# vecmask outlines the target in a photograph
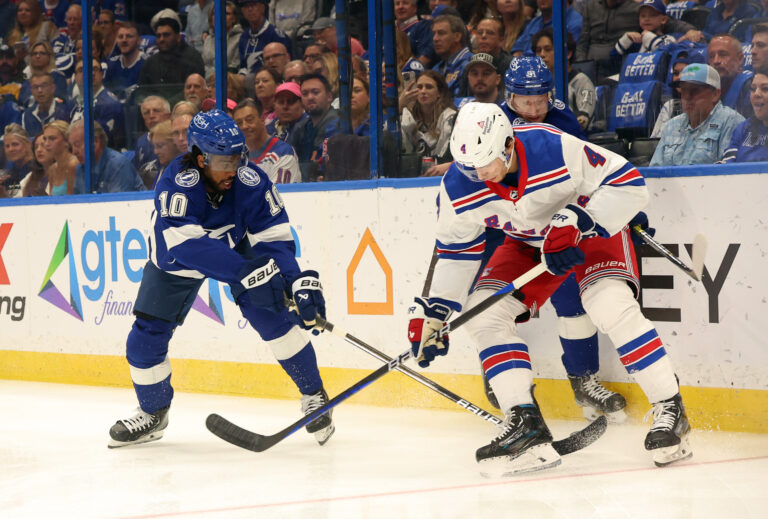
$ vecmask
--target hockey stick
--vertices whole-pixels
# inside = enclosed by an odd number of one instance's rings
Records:
[[[362,389],[396,368],[413,355],[410,348],[342,392],[325,404],[277,433],[270,435],[263,435],[246,430],[230,422],[217,414],[210,414],[206,420],[206,426],[213,434],[226,441],[240,447],[256,452],[261,452],[268,449],[321,416]],[[458,328],[471,319],[507,295],[546,271],[546,264],[540,263],[486,299],[443,327],[439,334],[443,335]]]
[[[657,241],[639,225],[636,225],[631,228],[639,236],[650,246],[695,280],[700,282],[703,269],[707,245],[706,237],[702,234],[697,234],[694,239],[691,249],[692,267],[687,266],[684,262],[674,255],[663,245]]]
[[[466,400],[432,380],[404,365],[398,365],[395,369],[415,380],[473,414],[497,426],[502,425],[502,420],[493,414]],[[552,446],[558,454],[565,455],[579,450],[589,445],[598,439],[607,428],[607,421],[603,415],[582,429],[561,440],[552,441]],[[319,324],[327,331],[342,338],[347,342],[384,362],[392,362],[392,358],[342,329],[324,319],[318,317]]]

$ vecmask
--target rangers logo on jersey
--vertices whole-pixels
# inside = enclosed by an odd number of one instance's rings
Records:
[[[186,169],[176,174],[175,179],[176,184],[182,187],[187,188],[191,187],[197,184],[200,178],[200,175],[198,171],[194,169]]]
[[[195,115],[192,122],[199,128],[203,129],[207,128],[209,124],[206,120],[201,114],[196,114],[198,115]]]
[[[258,173],[250,167],[244,166],[238,169],[238,177],[243,184],[253,187],[260,183],[260,179]]]

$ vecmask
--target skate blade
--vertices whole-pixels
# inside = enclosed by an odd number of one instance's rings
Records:
[[[332,423],[330,426],[314,433],[315,438],[319,445],[324,445],[330,438],[334,434],[335,430],[335,427]]]
[[[586,419],[591,422],[595,420],[601,416],[605,416],[609,423],[614,424],[622,424],[626,422],[627,416],[623,409],[618,411],[607,413],[602,413],[592,407],[582,407],[583,414]]]
[[[676,462],[685,460],[691,458],[693,454],[689,444],[687,435],[681,439],[680,444],[668,447],[664,447],[652,450],[654,464],[658,467],[664,467]]]
[[[117,448],[134,445],[137,445],[154,441],[156,441],[162,438],[164,431],[160,430],[151,433],[134,441],[130,442],[123,442],[112,439],[111,438],[108,444],[108,448],[112,449]]]
[[[534,446],[526,450],[515,457],[505,456],[501,456],[484,460],[479,462],[481,475],[486,478],[515,476],[531,472],[543,470],[554,467],[561,464],[562,460],[560,456],[549,443]]]

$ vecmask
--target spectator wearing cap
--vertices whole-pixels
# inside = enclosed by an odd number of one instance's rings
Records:
[[[269,135],[265,127],[261,104],[257,100],[247,99],[237,104],[233,111],[233,118],[245,137],[249,159],[262,169],[273,183],[294,183],[302,181],[302,176],[297,155],[294,149],[287,143],[276,137]]]
[[[94,164],[90,172],[90,193],[108,193],[141,191],[145,189],[142,181],[129,158],[108,146],[108,137],[101,125],[97,121],[93,121],[93,149]],[[79,163],[76,169],[74,194],[87,194],[85,181],[86,175],[84,170],[85,158],[84,123],[81,119],[71,123],[68,135],[68,140],[74,154],[77,158]]]
[[[266,125],[266,129],[269,134],[287,142],[291,140],[291,134],[293,129],[298,122],[309,117],[305,111],[301,101],[301,88],[297,82],[287,81],[277,86],[275,93],[275,112],[276,118],[270,124]]]
[[[454,103],[457,109],[459,109],[468,102],[475,101],[486,103],[501,103],[505,97],[505,92],[502,86],[502,74],[494,64],[493,56],[486,53],[477,53],[470,59],[465,68],[465,72],[469,96],[465,97],[455,98]]]
[[[418,0],[394,0],[394,12],[397,28],[408,36],[410,42],[412,55],[417,60],[425,67],[430,67],[435,58],[432,39],[433,38],[430,20],[420,18],[417,13],[418,7]]]
[[[180,33],[181,24],[177,14],[169,8],[158,13],[153,20],[152,27],[155,33],[158,52],[148,58],[141,70],[138,81],[143,94],[155,94],[166,98],[172,104],[183,98],[183,86],[188,76],[193,73],[204,74],[204,64],[200,53],[183,41]]]
[[[768,24],[759,24],[752,27],[751,53],[753,70],[768,66]]]
[[[33,106],[25,109],[22,115],[22,125],[32,139],[42,133],[44,125],[54,120],[62,120],[68,123],[70,119],[70,108],[65,102],[55,97],[56,86],[50,73],[44,72],[35,72],[29,81],[30,88],[34,102]]]
[[[107,64],[107,69],[104,75],[104,85],[118,97],[121,101],[125,101],[138,84],[140,72],[146,61],[146,57],[139,47],[140,37],[137,26],[131,22],[123,22],[117,30],[117,44],[120,54],[110,59]]]
[[[753,114],[735,129],[730,143],[723,157],[723,162],[759,162],[768,161],[768,67],[762,66],[755,69],[751,87],[750,99],[753,107]]]
[[[432,22],[433,43],[434,49],[440,61],[432,68],[443,76],[452,96],[456,96],[459,92],[460,82],[460,74],[473,54],[466,45],[467,41],[467,34],[462,19],[453,15],[438,15]]]
[[[248,23],[243,32],[239,43],[240,69],[241,74],[254,73],[264,66],[263,57],[263,51],[266,45],[272,42],[278,41],[284,44],[287,48],[291,48],[291,42],[288,36],[269,22],[266,17],[266,7],[270,0],[240,0],[240,7],[243,16]]]
[[[297,122],[292,129],[288,142],[295,149],[299,159],[302,175],[304,181],[317,180],[322,174],[322,162],[323,152],[327,139],[339,132],[339,121],[338,112],[331,107],[333,96],[330,84],[326,78],[320,74],[310,74],[302,77],[300,87],[302,104],[309,117]]]
[[[512,55],[503,48],[505,35],[505,28],[502,20],[497,18],[484,18],[478,22],[475,32],[476,42],[476,52],[490,54],[494,60],[494,66],[500,71],[506,71],[512,59]]]
[[[269,4],[269,18],[276,27],[282,31],[292,39],[296,36],[297,29],[304,25],[308,25],[316,19],[317,15],[316,9],[318,2],[315,0],[275,0]]]
[[[204,41],[203,35],[209,30],[209,17],[214,5],[214,0],[194,0],[187,11],[187,21],[184,33],[186,38],[186,42],[202,54]]]
[[[15,102],[18,98],[23,78],[14,49],[6,45],[0,45],[0,96],[4,96],[10,94],[13,98]]]
[[[324,45],[333,53],[337,55],[337,38],[336,23],[331,17],[320,17],[315,21],[311,27],[313,34],[314,41]],[[360,41],[353,37],[350,37],[350,50],[353,55],[361,56],[366,52]]]
[[[227,37],[226,65],[229,72],[238,72],[240,61],[239,54],[239,42],[243,32],[242,26],[238,23],[239,15],[239,11],[236,4],[232,1],[227,1],[225,5],[225,26]],[[202,55],[205,66],[205,75],[209,75],[215,71],[215,44],[214,29],[215,9],[211,9],[209,16],[209,30],[204,40],[202,48]]]
[[[680,84],[683,113],[669,121],[663,128],[660,140],[650,162],[650,166],[669,166],[714,163],[722,157],[731,140],[734,130],[745,118],[738,113],[720,102],[721,89],[720,78],[716,70],[709,65],[696,63],[685,66],[680,76]]]
[[[543,29],[553,27],[553,0],[537,0],[537,4],[540,14],[532,19],[530,21],[517,39],[510,52],[515,55],[520,55],[525,51],[530,49],[533,36]],[[579,38],[582,26],[582,17],[571,5],[570,0],[566,9],[565,20],[566,30],[576,40]]]
[[[614,47],[613,54],[619,56],[623,56],[630,53],[641,52],[651,52],[662,46],[674,43],[676,39],[671,35],[664,35],[663,26],[667,22],[666,7],[663,0],[643,0],[640,6],[638,14],[638,23],[641,31],[628,31],[618,41]]]
[[[671,85],[673,89],[673,97],[664,103],[656,119],[653,130],[651,134],[651,138],[660,138],[663,127],[668,121],[682,113],[682,105],[680,97],[680,85],[679,81],[682,70],[688,65],[694,63],[704,64],[706,60],[702,53],[694,52],[684,52],[678,53],[672,65],[672,78]]]
[[[594,84],[587,75],[571,67],[571,63],[575,46],[575,41],[571,35],[567,32],[568,84],[568,106],[575,117],[581,129],[586,131],[594,113],[596,101],[596,93]],[[535,54],[540,57],[550,71],[554,76],[554,37],[552,28],[546,28],[534,35],[532,39],[532,49]]]
[[[708,62],[718,73],[720,77],[722,94],[722,103],[726,106],[734,109],[746,117],[751,115],[751,105],[749,101],[749,88],[752,72],[743,70],[743,51],[740,41],[730,34],[718,34],[713,37],[708,46],[707,51]]]

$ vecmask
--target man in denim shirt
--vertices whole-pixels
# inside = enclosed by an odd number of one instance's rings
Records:
[[[663,128],[660,141],[649,166],[670,165],[683,165],[713,163],[720,159],[728,145],[735,127],[744,120],[743,116],[720,103],[720,78],[716,70],[709,65],[694,63],[682,70],[680,77],[680,85],[683,114],[673,118]]]
[[[133,166],[132,161],[116,150],[107,147],[107,135],[99,123],[94,121],[93,125],[94,135],[94,163],[92,167],[90,193],[113,193],[145,190],[144,184]],[[68,139],[73,152],[80,163],[76,169],[74,194],[86,194],[84,166],[85,161],[84,124],[82,119],[71,124]]]

